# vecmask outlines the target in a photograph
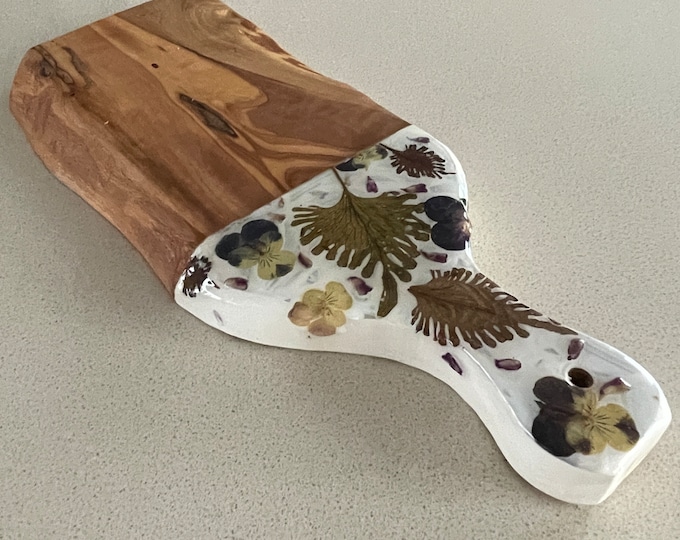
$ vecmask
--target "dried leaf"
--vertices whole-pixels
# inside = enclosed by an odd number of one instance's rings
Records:
[[[373,276],[377,263],[381,263],[383,290],[378,311],[379,316],[385,316],[396,306],[398,298],[396,278],[404,282],[412,280],[409,270],[415,269],[419,252],[414,240],[425,241],[429,238],[430,226],[414,215],[423,211],[422,204],[405,204],[417,196],[411,194],[402,194],[395,196],[382,194],[377,197],[361,198],[349,192],[335,171],[336,176],[342,187],[342,196],[334,206],[327,208],[316,206],[294,208],[295,215],[292,226],[301,226],[300,239],[303,246],[318,241],[311,251],[316,256],[326,251],[326,259],[335,260],[339,267],[354,269],[362,266],[361,277],[366,278]]]
[[[498,286],[481,273],[474,274],[470,271],[463,268],[457,268],[446,272],[432,271],[432,280],[425,284],[413,286],[408,289],[416,299],[417,303],[412,312],[412,324],[416,325],[416,331],[431,336],[443,346],[450,342],[454,346],[459,346],[462,339],[475,349],[481,348],[484,344],[490,347],[495,347],[497,343],[512,340],[514,336],[511,329],[520,337],[529,337],[529,332],[522,326],[528,326],[543,329],[561,334],[576,334],[573,330],[560,325],[521,303],[514,297],[500,290]]]

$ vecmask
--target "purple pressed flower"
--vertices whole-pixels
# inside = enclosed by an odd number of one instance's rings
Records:
[[[372,193],[377,193],[378,189],[377,185],[373,179],[369,176],[368,175],[366,182],[366,188],[367,192]]]
[[[225,285],[238,290],[247,290],[248,286],[248,280],[244,278],[236,277],[234,278],[229,278],[225,280]]]
[[[420,184],[415,184],[402,189],[402,191],[406,192],[407,193],[423,193],[427,192],[427,188],[425,184],[423,183],[418,183]]]
[[[601,396],[619,393],[623,393],[628,391],[631,389],[631,385],[619,377],[613,379],[602,385],[599,392]]]
[[[363,296],[367,294],[373,290],[373,288],[365,282],[362,278],[356,277],[351,277],[347,279],[350,281],[354,287],[358,295]]]
[[[302,266],[306,268],[310,268],[313,264],[311,260],[306,256],[302,253],[298,253],[298,260]]]
[[[450,367],[460,375],[462,375],[463,371],[461,367],[453,356],[452,354],[447,352],[447,353],[442,356],[442,357],[447,363]]]
[[[574,360],[578,358],[580,354],[584,347],[585,343],[582,339],[577,338],[570,341],[568,349],[568,360]]]
[[[503,359],[496,359],[495,362],[496,367],[500,369],[512,371],[520,369],[522,365],[520,361],[510,358]]]
[[[445,253],[437,252],[427,252],[421,250],[420,252],[422,256],[431,261],[439,263],[446,263],[449,256]]]

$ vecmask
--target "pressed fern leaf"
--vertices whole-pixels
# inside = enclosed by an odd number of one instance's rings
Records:
[[[521,303],[514,297],[500,290],[497,285],[481,273],[474,274],[470,271],[462,268],[456,268],[446,272],[432,271],[432,280],[426,284],[409,287],[410,291],[418,302],[412,313],[412,324],[416,325],[416,331],[432,337],[440,344],[445,346],[448,342],[457,347],[463,339],[474,349],[478,349],[485,345],[495,347],[498,342],[504,342],[513,339],[512,329],[518,337],[528,337],[529,333],[523,326],[538,328],[562,334],[577,334],[572,330],[563,326]]]
[[[382,264],[382,278],[383,290],[377,316],[385,316],[396,306],[398,298],[396,278],[406,283],[411,280],[410,270],[416,267],[416,261],[419,251],[413,240],[425,241],[429,238],[430,226],[414,214],[423,212],[423,204],[405,204],[417,196],[413,194],[382,194],[377,197],[364,198],[353,195],[335,173],[343,189],[340,200],[333,207],[294,207],[295,214],[292,226],[301,226],[300,240],[303,245],[308,245],[318,239],[318,244],[311,250],[314,256],[326,252],[326,259],[335,260],[338,266],[353,269],[362,266],[361,277],[368,278],[372,276],[378,263]]]

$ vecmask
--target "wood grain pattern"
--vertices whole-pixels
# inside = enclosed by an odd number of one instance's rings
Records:
[[[111,222],[137,248],[170,292],[194,248],[207,236],[232,221],[245,216],[308,179],[408,125],[353,88],[320,75],[286,53],[260,29],[217,0],[154,0],[30,49],[20,64],[10,96],[11,109],[45,166]]]

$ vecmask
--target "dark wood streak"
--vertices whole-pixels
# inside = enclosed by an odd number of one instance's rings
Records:
[[[54,57],[42,46],[36,46],[35,49],[40,53],[43,58],[43,62],[40,63],[41,71],[41,75],[45,77],[50,77],[55,74],[56,74],[58,78],[68,86],[74,85],[75,81],[68,72],[61,68]]]
[[[186,104],[198,115],[202,118],[204,123],[210,128],[227,134],[237,139],[238,135],[228,122],[216,111],[205,104],[185,94],[179,93],[179,99]]]
[[[85,88],[89,87],[93,82],[87,73],[88,69],[85,63],[75,52],[71,47],[64,47],[63,49],[69,54],[72,65],[81,76],[85,82]]]

